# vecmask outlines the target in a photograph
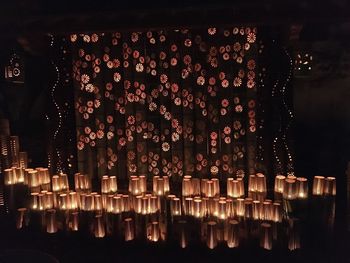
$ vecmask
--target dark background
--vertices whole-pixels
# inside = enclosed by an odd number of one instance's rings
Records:
[[[85,32],[118,29],[134,29],[148,27],[170,27],[218,24],[255,24],[269,30],[280,44],[289,48],[295,55],[299,52],[307,52],[313,55],[312,69],[302,74],[295,72],[293,80],[293,100],[295,114],[294,133],[295,165],[296,175],[310,178],[316,175],[336,176],[338,189],[337,202],[337,220],[340,233],[335,241],[338,253],[336,261],[328,254],[324,257],[318,256],[319,262],[350,262],[345,252],[348,245],[345,216],[346,212],[346,178],[345,171],[350,160],[350,30],[349,2],[344,0],[322,1],[221,1],[156,1],[139,3],[135,1],[118,3],[120,1],[78,1],[74,2],[63,0],[58,2],[41,0],[25,1],[14,0],[0,2],[0,62],[1,68],[6,64],[9,56],[15,50],[20,54],[25,65],[25,84],[15,84],[6,82],[2,73],[0,77],[0,117],[10,118],[12,134],[20,135],[22,149],[28,151],[34,166],[46,165],[46,138],[48,133],[46,115],[51,108],[47,103],[48,92],[52,85],[50,69],[47,33],[62,34],[76,31]],[[262,256],[272,260],[281,260],[286,257],[287,252],[276,252],[274,257],[262,251],[251,254],[243,250],[242,255],[251,259],[263,260]],[[207,262],[222,258],[198,248],[193,253],[180,251],[194,260],[198,257]],[[23,245],[30,241],[19,237],[19,233],[8,232],[6,243],[1,236],[2,244],[9,244],[8,247],[16,247],[16,241]],[[302,259],[312,263],[314,254],[304,252],[299,255],[288,256],[291,261]],[[160,258],[165,252],[177,257],[176,251],[166,249],[162,252],[154,248],[144,249],[141,254],[159,253]],[[232,261],[245,258],[234,252],[221,252],[223,257],[232,257]],[[104,246],[102,242],[89,244],[104,253]],[[32,247],[36,245],[44,251],[46,246],[39,242],[27,247]],[[299,32],[292,32],[295,27],[301,28]],[[32,239],[44,239],[39,234]],[[312,247],[316,252],[317,248],[316,242]],[[73,239],[72,244],[79,245]]]

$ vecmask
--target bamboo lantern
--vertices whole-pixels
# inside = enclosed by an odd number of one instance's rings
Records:
[[[142,212],[142,200],[143,196],[141,195],[136,196],[134,198],[133,207],[135,212],[139,214],[143,213]]]
[[[206,194],[205,196],[210,198],[215,197],[215,188],[214,181],[210,180],[209,179],[206,183],[207,187],[206,188]]]
[[[60,178],[58,175],[54,175],[53,177],[52,175],[52,191],[55,192],[59,192],[61,191],[61,187]]]
[[[19,152],[19,166],[24,169],[27,169],[28,167],[28,157],[27,152]]]
[[[160,231],[159,222],[155,221],[153,223],[152,221],[149,227],[149,232],[147,236],[150,241],[154,242],[158,242],[158,241],[160,237]]]
[[[72,231],[78,231],[79,229],[79,212],[74,212],[72,213],[71,213],[69,226]]]
[[[69,185],[68,178],[67,174],[63,174],[63,173],[59,175],[60,177],[60,187],[61,191],[69,191]]]
[[[253,214],[252,207],[253,209],[253,200],[250,198],[246,198],[244,201],[244,214],[245,218],[252,218]]]
[[[95,216],[94,225],[94,236],[97,238],[103,238],[105,235],[105,226],[104,224],[102,215],[97,215]]]
[[[252,174],[250,176],[249,174],[248,185],[248,191],[251,192],[256,192],[257,190],[257,179],[256,175]]]
[[[300,248],[300,241],[299,224],[299,220],[295,218],[293,218],[288,220],[288,232],[287,230],[288,236],[288,249],[292,251]]]
[[[49,185],[50,185],[51,181],[49,172],[48,168],[44,168],[40,167],[35,169],[38,171],[39,177],[39,182],[42,187],[44,186],[45,187]],[[44,188],[46,189],[44,190],[50,190],[48,189]]]
[[[184,214],[187,215],[193,215],[193,198],[191,197],[186,197],[184,200]]]
[[[257,200],[253,200],[253,218],[254,220],[258,220],[261,219],[262,212],[263,208],[261,202]]]
[[[302,177],[298,177],[296,180],[297,196],[298,198],[302,199],[306,199],[308,196],[308,183],[307,179]]]
[[[56,233],[58,229],[57,228],[56,214],[56,210],[54,209],[48,209],[46,212],[46,221],[47,233]]]
[[[274,202],[276,203],[273,203],[273,221],[276,222],[282,222],[282,210],[281,205],[282,204]]]
[[[152,188],[154,194],[158,189],[158,179],[161,177],[157,176],[153,176],[153,182],[152,180],[153,186],[153,190]]]
[[[197,196],[199,196],[201,193],[201,182],[199,178],[192,178],[191,180],[192,188],[191,186],[192,190],[192,195]]]
[[[199,198],[195,198],[193,202],[193,216],[197,218],[199,218],[203,217],[204,212],[202,206],[202,200]]]
[[[161,177],[157,179],[157,184],[156,195],[161,196],[163,196],[165,193],[165,181],[163,177]]]
[[[100,194],[95,194],[93,195],[94,203],[94,210],[97,211],[101,211],[103,210],[102,197]]]
[[[29,184],[29,172],[31,171],[35,171],[31,168],[28,168],[24,170],[24,184],[27,185]]]
[[[238,197],[242,196],[241,190],[240,187],[240,182],[239,180],[235,180],[232,178],[228,178],[227,181],[227,196],[234,198],[238,198]]]
[[[83,191],[91,190],[91,181],[88,175],[80,174],[79,175],[79,189]]]
[[[262,223],[261,225],[260,242],[260,246],[265,249],[267,250],[271,250],[272,248],[272,229],[271,224],[267,223]]]
[[[135,176],[131,176],[133,177],[130,177],[129,182],[129,192],[133,195],[137,195],[141,193],[139,183],[140,185],[140,181],[139,177]]]
[[[219,213],[219,205],[218,203],[220,199],[216,197],[214,198],[210,198],[209,201],[209,215],[213,216],[218,217]]]
[[[245,193],[244,182],[243,178],[237,178],[239,191],[239,197],[244,197]]]
[[[31,193],[31,209],[36,210],[38,210],[39,203],[39,199],[38,197],[39,193]]]
[[[296,184],[296,180],[288,178],[286,180],[285,178],[284,190],[283,194],[283,198],[289,200],[293,200],[297,197]]]
[[[110,176],[109,178],[109,182],[110,192],[115,193],[116,193],[118,189],[117,182],[117,177],[115,176]]]
[[[187,222],[183,220],[181,220],[177,223],[179,224],[180,238],[179,237],[180,241],[180,247],[182,248],[186,248],[188,244],[188,239],[186,233],[186,226]]]
[[[192,184],[190,176],[185,176],[182,181],[182,196],[185,197],[192,196],[193,192],[192,188]]]
[[[245,210],[244,201],[246,201],[242,198],[238,198],[237,200],[237,204],[236,208],[237,206],[236,210],[237,208],[236,214],[237,212],[237,216],[242,217],[245,215]]]
[[[171,215],[174,216],[180,216],[181,214],[181,202],[179,198],[176,197],[170,200],[170,205]]]
[[[266,179],[265,175],[261,173],[257,173],[256,176],[256,191],[260,193],[264,193],[267,192]]]
[[[124,221],[125,228],[124,229],[124,237],[125,241],[130,241],[134,240],[135,233],[134,228],[134,222],[132,218],[125,218]]]
[[[106,211],[109,213],[113,213],[114,208],[113,205],[113,201],[114,195],[112,194],[111,194],[107,195]]]
[[[122,195],[115,195],[117,196],[113,196],[113,213],[116,214],[122,213],[124,209],[123,206],[123,202]]]
[[[260,218],[266,220],[273,220],[274,214],[272,201],[270,200],[266,200],[262,203],[263,207],[263,212]]]
[[[226,200],[219,200],[218,203],[218,217],[222,220],[228,219],[227,218],[227,204]]]
[[[65,193],[61,194],[59,196],[59,207],[61,210],[65,210],[69,209],[70,205],[69,204],[69,196]]]
[[[141,214],[146,215],[146,214],[150,214],[150,196],[143,196],[141,199],[141,204],[142,202],[141,209]]]
[[[207,224],[207,241],[206,241],[208,248],[213,249],[217,246],[218,241],[217,240],[217,223],[214,221],[209,221]]]
[[[160,208],[160,198],[157,196],[151,196],[150,199],[150,213],[155,213],[160,210],[161,206]]]
[[[109,182],[110,184],[109,177],[107,176],[103,176],[101,180],[101,193],[104,194],[108,194],[110,191],[110,186]]]
[[[123,196],[122,194],[123,202],[123,211],[125,212],[129,212],[131,209],[131,203],[129,195],[124,194]]]
[[[205,179],[201,179],[201,194],[202,196],[206,196],[207,190],[207,183],[208,179],[204,178]]]
[[[69,195],[69,199],[70,209],[75,210],[76,208],[77,210],[79,206],[78,204],[78,200],[79,200],[77,192],[70,192]]]
[[[53,209],[54,207],[55,202],[54,201],[54,193],[52,192],[46,192],[44,198],[44,208],[47,209]]]
[[[85,198],[85,201],[81,203],[84,203],[84,209],[82,210],[89,211],[93,211],[94,209],[94,196],[91,194],[86,194],[84,200]]]
[[[219,179],[217,178],[212,178],[211,181],[213,181],[214,187],[214,196],[219,196],[220,194],[220,186]]]
[[[164,194],[168,194],[170,191],[170,187],[169,176],[163,176],[164,184]]]
[[[24,183],[24,168],[20,167],[17,167],[12,169],[15,169],[16,177],[16,183]]]
[[[335,196],[336,194],[336,178],[334,177],[326,177],[324,181],[324,194],[327,195]]]
[[[80,189],[80,175],[82,174],[78,173],[75,173],[74,176],[74,188],[76,192],[77,190],[77,193]]]
[[[274,190],[275,192],[279,193],[283,193],[284,189],[284,182],[286,178],[286,177],[282,175],[278,175],[275,177]]]
[[[238,221],[234,220],[229,220],[227,226],[227,246],[230,248],[234,248],[239,246],[239,236]]]
[[[16,227],[18,229],[22,229],[25,224],[25,220],[27,212],[27,208],[18,208],[17,210]]]
[[[141,193],[145,193],[147,190],[147,177],[144,175],[140,175],[139,178],[140,182],[139,185],[139,189]],[[169,192],[169,189],[168,190]]]
[[[227,215],[228,218],[233,218],[235,215],[234,203],[232,199],[226,199],[226,203]]]
[[[16,177],[16,173],[15,169],[11,168],[9,168],[4,170],[4,184],[7,185],[13,185],[17,183]]]
[[[325,177],[323,176],[314,176],[313,185],[313,195],[323,195],[324,191],[324,185]]]

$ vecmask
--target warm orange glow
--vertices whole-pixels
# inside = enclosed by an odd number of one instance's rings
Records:
[[[214,221],[209,221],[207,224],[207,234],[206,232],[207,239],[206,243],[207,243],[208,248],[213,249],[216,247],[218,242],[217,237],[217,223]]]
[[[284,182],[286,178],[286,177],[282,175],[277,175],[275,178],[274,191],[279,193],[283,193],[284,189]]]
[[[271,250],[272,248],[272,229],[271,224],[267,223],[262,223],[261,225],[260,242],[260,246],[265,249],[267,250]]]
[[[296,181],[297,180],[288,178],[286,179],[285,180],[283,195],[283,198],[289,200],[291,200],[296,199],[297,195]]]
[[[301,199],[304,199],[308,197],[308,181],[307,179],[302,177],[298,177],[296,180],[296,185],[297,197]]]
[[[57,228],[56,214],[56,210],[54,209],[50,209],[46,211],[46,225],[47,233],[56,233],[58,229]]]
[[[327,195],[335,196],[336,194],[336,178],[334,177],[326,177],[324,183],[324,194]]]
[[[125,241],[130,241],[134,240],[135,233],[134,230],[134,222],[132,218],[125,218],[124,220],[125,226],[124,233],[124,237]]]
[[[313,185],[313,195],[323,195],[324,191],[324,185],[325,177],[323,176],[314,176]]]

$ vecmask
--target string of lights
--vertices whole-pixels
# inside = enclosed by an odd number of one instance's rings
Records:
[[[282,141],[286,151],[288,159],[287,169],[287,173],[289,173],[293,174],[294,170],[293,159],[292,154],[289,148],[287,140],[287,136],[293,120],[294,119],[294,115],[286,100],[286,92],[287,88],[292,76],[293,65],[293,61],[288,51],[284,47],[284,51],[289,61],[289,66],[288,75],[284,83],[281,88],[282,97],[282,101],[283,105],[287,112],[289,117],[287,124],[284,129],[282,137]]]
[[[51,63],[54,68],[56,76],[56,79],[51,89],[51,98],[54,105],[57,111],[58,119],[58,123],[56,128],[53,134],[53,140],[55,144],[55,151],[57,155],[57,172],[63,172],[62,170],[62,166],[61,155],[59,150],[55,142],[60,131],[62,126],[62,115],[60,107],[56,100],[55,96],[55,92],[59,84],[60,78],[60,72],[58,67],[54,61],[55,60],[51,59]],[[50,35],[51,39],[50,45],[52,49],[54,46],[54,39],[53,35]]]

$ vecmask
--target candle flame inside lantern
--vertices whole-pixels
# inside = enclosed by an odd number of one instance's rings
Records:
[[[313,185],[313,195],[323,195],[324,189],[324,185],[325,177],[323,176],[314,176]]]
[[[298,177],[296,180],[296,185],[297,197],[301,199],[304,199],[308,197],[308,181],[307,179],[302,177]]]
[[[283,193],[284,189],[284,182],[286,178],[285,176],[281,175],[277,175],[275,178],[274,191],[278,193]]]

